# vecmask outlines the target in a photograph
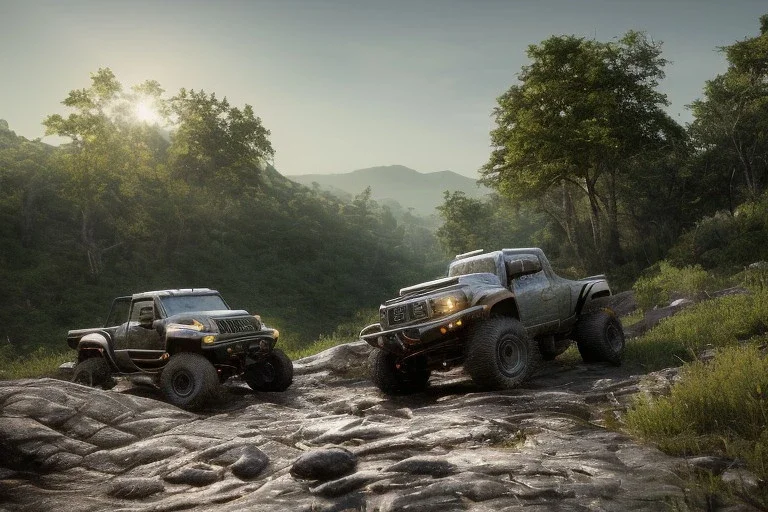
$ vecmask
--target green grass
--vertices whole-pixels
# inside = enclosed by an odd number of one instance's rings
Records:
[[[316,354],[334,346],[355,341],[359,339],[359,333],[362,328],[372,323],[378,322],[379,318],[378,310],[374,309],[366,309],[357,312],[352,318],[336,327],[332,334],[328,335],[320,335],[319,338],[309,345],[298,346],[290,342],[285,343],[283,347],[289,357],[294,360]]]
[[[641,395],[625,417],[625,424],[630,433],[654,443],[665,452],[674,455],[716,454],[745,461],[749,470],[765,481],[768,477],[768,432],[765,427],[768,422],[768,360],[757,347],[758,342],[768,341],[765,336],[748,345],[720,348],[710,362],[695,361],[684,366],[680,379],[671,389],[669,396],[653,398]],[[767,495],[759,498],[768,506]]]
[[[16,357],[9,344],[0,348],[0,380],[11,380],[29,378],[49,377],[57,375],[58,367],[65,362],[75,360],[75,354],[72,350],[62,351],[58,351],[42,348],[26,356]]]
[[[332,336],[322,336],[310,345],[298,348],[290,348],[286,349],[286,354],[293,360],[295,360],[313,355],[340,344],[347,343],[356,340],[344,337]]]
[[[642,309],[637,309],[631,313],[620,318],[623,328],[627,328],[641,321],[644,317],[644,313]]]
[[[739,341],[768,332],[768,289],[757,293],[724,297],[699,303],[663,321],[640,338],[627,344],[625,359],[629,364],[637,363],[646,370],[651,371],[673,366],[679,366],[682,362],[694,360],[702,350],[711,346],[716,348],[734,345]]]
[[[654,273],[638,278],[633,287],[637,304],[642,309],[649,309],[655,306],[666,306],[674,297],[684,297],[693,298],[702,293],[720,287],[721,281],[705,270],[699,265],[694,265],[678,268],[665,261],[660,261],[654,268]]]

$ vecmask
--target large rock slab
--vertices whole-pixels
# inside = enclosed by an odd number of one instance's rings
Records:
[[[229,383],[219,405],[195,415],[164,403],[156,390],[122,383],[109,392],[51,379],[0,382],[0,509],[33,511],[168,510],[198,509],[235,510],[502,510],[529,507],[533,510],[657,510],[683,501],[683,490],[675,472],[681,462],[603,426],[606,416],[621,413],[635,393],[664,389],[675,375],[661,372],[654,377],[631,375],[621,368],[550,362],[524,387],[504,392],[482,392],[458,370],[435,376],[425,393],[387,398],[360,375],[368,350],[358,342],[300,362],[293,386],[283,393],[252,393],[243,383]],[[295,471],[309,460],[311,472]]]

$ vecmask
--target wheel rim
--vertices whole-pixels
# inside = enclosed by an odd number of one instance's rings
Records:
[[[190,396],[194,389],[194,382],[191,374],[185,371],[181,371],[174,374],[172,381],[173,392],[182,397]]]
[[[611,348],[616,352],[621,352],[623,345],[623,338],[619,330],[614,323],[610,323],[606,330],[606,338]]]
[[[261,372],[262,374],[262,378],[265,383],[270,383],[274,381],[277,373],[275,368],[273,364],[267,361],[263,366]]]
[[[506,337],[501,339],[497,345],[497,359],[499,368],[504,375],[508,377],[515,377],[524,371],[528,357],[528,350],[526,345],[515,338],[510,337]]]

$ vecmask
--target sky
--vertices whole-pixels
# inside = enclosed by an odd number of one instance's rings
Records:
[[[632,29],[645,31],[654,41],[663,41],[663,56],[670,61],[660,89],[668,95],[670,114],[683,125],[692,119],[685,106],[700,97],[705,81],[726,70],[725,57],[716,48],[759,34],[759,16],[768,12],[766,0],[390,0],[244,0],[238,1],[0,0],[0,115],[17,134],[30,138],[44,137],[43,119],[50,114],[68,112],[60,103],[70,90],[89,86],[91,73],[109,66],[125,87],[156,79],[170,95],[182,87],[214,92],[236,106],[251,105],[271,134],[276,168],[285,175],[347,172],[361,168],[398,164],[424,172],[451,170],[474,178],[489,156],[489,133],[494,124],[491,114],[498,96],[514,84],[521,67],[527,63],[526,48],[553,35],[573,34],[608,42]]]

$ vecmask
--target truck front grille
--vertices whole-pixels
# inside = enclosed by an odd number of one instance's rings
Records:
[[[414,321],[426,319],[429,315],[427,303],[426,301],[419,301],[403,304],[397,304],[387,308],[387,320],[389,325],[392,326],[403,324]]]
[[[253,322],[250,318],[233,318],[229,319],[214,319],[220,333],[228,334],[235,333],[253,332],[257,330]]]

